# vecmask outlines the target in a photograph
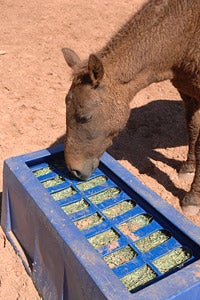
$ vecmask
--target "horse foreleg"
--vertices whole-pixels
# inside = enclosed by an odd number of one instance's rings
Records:
[[[184,101],[185,113],[186,122],[188,133],[188,139],[189,145],[188,149],[187,160],[183,164],[180,170],[179,174],[181,175],[186,174],[190,174],[194,173],[194,178],[191,187],[190,191],[184,197],[180,204],[183,210],[184,211],[191,214],[197,214],[200,208],[200,105],[198,101],[185,95],[181,95]]]
[[[200,133],[197,139],[195,147],[196,163],[196,167],[195,174],[191,187],[190,191],[188,192],[180,203],[181,206],[184,212],[186,212],[190,214],[197,214],[200,209]]]
[[[196,160],[195,149],[196,141],[197,141],[200,129],[200,106],[198,101],[197,100],[190,97],[181,93],[180,93],[182,98],[184,102],[185,116],[186,123],[188,135],[188,152],[186,161],[184,162],[183,163],[181,167],[179,172],[179,176],[185,178],[185,175],[194,175],[196,167]]]

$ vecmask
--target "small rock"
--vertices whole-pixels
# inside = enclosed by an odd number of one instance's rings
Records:
[[[2,50],[0,50],[0,55],[5,55],[6,53],[6,51]]]

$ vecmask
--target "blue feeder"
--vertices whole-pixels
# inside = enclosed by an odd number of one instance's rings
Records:
[[[106,153],[102,157],[99,167],[86,182],[81,182],[70,177],[64,164],[63,145],[8,159],[4,163],[2,211],[1,224],[3,229],[16,251],[20,256],[40,295],[45,299],[94,300],[123,300],[135,300],[200,299],[200,228],[194,225],[181,214],[143,184]]]

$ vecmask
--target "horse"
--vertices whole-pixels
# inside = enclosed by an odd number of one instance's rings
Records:
[[[66,130],[64,154],[67,167],[72,174],[82,180],[86,180],[98,166],[100,157],[112,143],[113,139],[125,127],[130,115],[130,102],[139,91],[153,83],[169,80],[178,91],[184,103],[186,125],[188,134],[188,154],[179,171],[180,176],[186,174],[193,174],[194,178],[189,191],[180,202],[183,211],[194,215],[200,210],[200,41],[200,0],[150,0],[119,29],[105,45],[98,51],[89,55],[87,59],[81,60],[76,52],[68,48],[62,48],[64,57],[68,65],[73,71],[72,83],[66,97]]]

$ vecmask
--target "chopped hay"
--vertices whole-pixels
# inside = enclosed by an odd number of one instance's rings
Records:
[[[135,207],[135,203],[132,201],[122,201],[124,202],[120,202],[120,203],[113,206],[109,208],[104,210],[103,213],[109,218],[113,218],[122,214],[130,210]]]
[[[176,267],[178,267],[180,266],[191,257],[191,253],[188,249],[182,248],[176,248],[178,249],[173,250],[154,261],[153,263],[162,274],[163,274]]]
[[[145,266],[131,273],[120,279],[124,285],[128,288],[129,291],[131,291],[138,287],[147,283],[152,280],[157,276],[155,272],[147,265],[145,265]]]
[[[96,248],[98,248],[102,246],[106,245],[115,241],[119,238],[118,234],[112,229],[108,229],[110,230],[105,231],[90,238],[87,240]]]
[[[66,198],[75,194],[76,194],[76,191],[71,187],[69,187],[69,188],[61,190],[61,191],[54,193],[51,194],[51,195],[54,199],[55,200],[60,200]]]
[[[35,171],[33,171],[33,174],[37,177],[39,177],[47,174],[53,171],[52,170],[50,167],[46,167]]]
[[[135,244],[140,251],[142,252],[146,252],[158,246],[167,241],[171,237],[170,233],[164,230],[159,230],[151,234],[144,238],[143,238],[137,242]]]
[[[124,230],[128,231],[133,232],[149,224],[153,219],[150,215],[146,214],[141,214],[119,225],[118,228],[123,232]]]
[[[66,214],[71,214],[82,210],[87,208],[88,206],[89,208],[89,204],[86,201],[85,199],[80,199],[82,200],[78,201],[75,202],[62,207],[62,208]]]
[[[110,254],[105,256],[104,259],[110,268],[114,268],[132,260],[133,259],[137,256],[137,253],[129,246],[127,246]]]
[[[88,198],[95,204],[97,204],[102,202],[108,199],[116,197],[120,192],[120,189],[118,188],[113,187],[113,188],[106,189],[105,191],[101,192],[90,197]]]
[[[89,181],[78,184],[77,186],[81,191],[85,191],[94,187],[102,184],[106,182],[107,180],[108,179],[104,176],[97,176],[99,177],[95,177],[94,179],[89,180]]]
[[[50,187],[55,186],[64,182],[65,181],[64,178],[63,178],[60,176],[56,176],[55,178],[42,182],[42,184],[45,188],[49,188]]]
[[[74,221],[74,223],[77,227],[79,230],[83,230],[88,229],[103,222],[103,218],[97,213],[94,214],[89,216],[81,219],[77,221]]]

